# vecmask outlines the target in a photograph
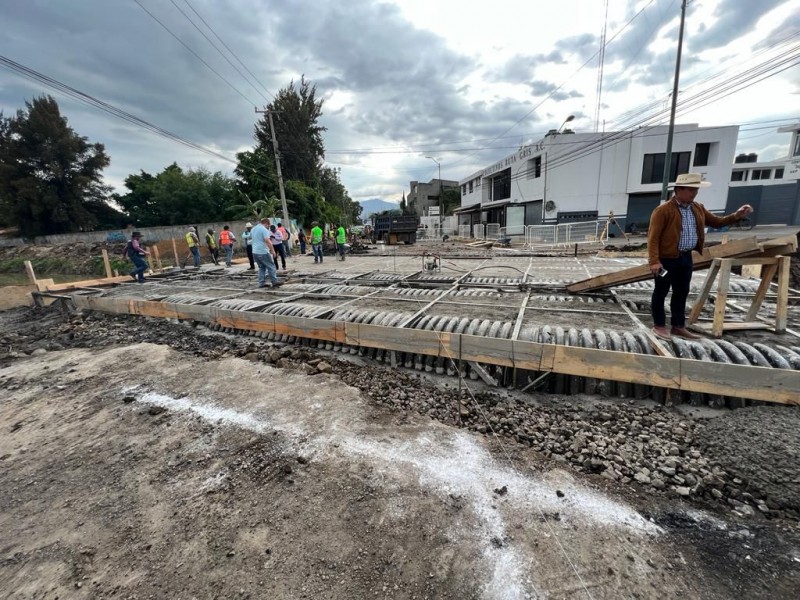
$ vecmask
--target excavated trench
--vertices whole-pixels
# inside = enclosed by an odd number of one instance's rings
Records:
[[[525,278],[500,274],[449,276],[438,273],[397,274],[373,272],[345,275],[335,272],[303,279],[270,291],[253,290],[252,277],[202,275],[150,281],[144,285],[126,284],[107,291],[78,292],[101,295],[107,298],[125,298],[179,305],[194,305],[227,310],[467,335],[641,354],[654,354],[654,349],[636,316],[648,323],[652,283],[646,281],[616,288],[614,294],[570,295],[563,291],[563,281],[551,281],[523,284]],[[600,394],[612,397],[665,400],[666,390],[648,385],[545,372],[529,371],[496,365],[461,362],[452,358],[348,345],[344,343],[212,325],[217,330],[356,355],[379,362],[437,374],[493,381],[499,385],[564,394]],[[754,336],[748,333],[726,334],[726,339],[683,340],[675,337],[664,345],[675,358],[800,371],[800,337],[761,332]],[[751,402],[740,398],[684,391],[670,399],[698,405],[739,407]],[[757,281],[732,280],[729,297],[749,297],[756,291]],[[795,306],[790,311],[790,325],[800,322],[800,313]],[[768,299],[764,307],[767,315],[775,309]],[[714,305],[709,306],[702,315],[709,318]],[[700,291],[701,281],[694,283],[693,293]]]

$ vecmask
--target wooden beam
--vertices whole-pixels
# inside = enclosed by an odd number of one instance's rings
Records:
[[[766,295],[772,280],[776,273],[778,268],[778,264],[771,264],[762,269],[762,278],[756,293],[754,296],[747,314],[746,321],[754,321]]]
[[[722,329],[724,331],[766,330],[771,330],[772,328],[769,324],[759,321],[746,321],[744,322],[723,322]],[[714,333],[714,322],[711,323],[694,323],[693,328],[707,333]]]
[[[32,286],[37,286],[37,281],[33,266],[31,261],[27,260],[23,262],[24,264],[29,281]]]
[[[174,256],[175,264],[176,267],[180,267],[181,265],[180,259],[178,253],[176,242],[176,241],[174,238],[171,239]]]
[[[108,253],[107,249],[102,249],[101,252],[105,270],[106,274],[106,278],[112,278],[113,276]]]
[[[243,330],[264,331],[367,347],[445,357],[535,371],[548,371],[584,377],[621,381],[661,387],[779,403],[800,405],[800,371],[707,362],[695,360],[537,343],[444,332],[398,329],[389,327],[237,311],[205,306],[174,304],[124,298],[109,298],[76,294],[73,299],[78,308],[121,314],[135,314],[165,318],[189,319]]]
[[[788,302],[789,281],[791,268],[791,257],[781,257],[778,269],[778,289],[776,305],[776,312],[775,333],[784,333],[787,326]]]
[[[700,293],[693,306],[687,320],[687,324],[692,324],[697,321],[708,298],[715,279],[720,267],[719,259],[715,259],[712,263]]]
[[[566,287],[569,292],[575,294],[646,280],[652,277],[649,265],[638,265],[638,266],[575,282]],[[747,238],[709,247],[704,249],[702,254],[693,251],[693,270],[707,269],[715,258],[724,258],[761,252],[761,248],[755,238]]]
[[[729,287],[731,268],[731,263],[730,259],[717,259],[719,262],[719,277],[716,296],[712,331],[712,335],[717,338],[721,337],[723,333],[723,329],[727,296]]]

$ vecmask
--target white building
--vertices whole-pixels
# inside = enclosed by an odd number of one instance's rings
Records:
[[[612,213],[622,227],[629,227],[632,222],[642,229],[647,226],[651,212],[660,202],[667,133],[667,126],[642,128],[629,132],[581,133],[551,131],[542,139],[459,181],[461,188],[461,207],[458,211],[460,225],[498,223],[509,235],[522,234],[524,225],[603,219]],[[699,199],[712,212],[723,214],[726,206],[729,180],[737,142],[738,126],[708,127],[688,124],[675,126],[670,180],[674,181],[678,173],[699,172],[714,185],[703,190]]]
[[[756,154],[741,154],[736,157],[731,173],[727,210],[731,211],[746,203],[751,204],[755,210],[751,219],[757,224],[777,224],[800,225],[800,124],[779,128],[777,132],[793,134],[786,157],[777,160],[759,162]]]

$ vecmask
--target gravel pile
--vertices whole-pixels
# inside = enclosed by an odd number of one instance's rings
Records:
[[[660,406],[651,407],[632,400],[597,404],[593,398],[560,397],[516,399],[503,392],[460,397],[454,389],[441,389],[429,384],[416,372],[377,366],[361,366],[333,357],[324,359],[307,347],[272,344],[259,338],[218,334],[187,324],[130,316],[112,316],[95,313],[74,316],[65,322],[55,310],[27,309],[23,319],[4,319],[0,341],[0,366],[10,360],[70,347],[95,347],[143,342],[165,344],[175,349],[212,359],[235,356],[314,374],[332,372],[349,385],[359,388],[376,402],[398,412],[423,414],[442,422],[529,446],[552,460],[565,463],[582,472],[595,474],[648,492],[721,503],[741,516],[800,517],[800,465],[797,442],[800,437],[800,408],[775,406],[741,409],[710,420],[699,420]]]

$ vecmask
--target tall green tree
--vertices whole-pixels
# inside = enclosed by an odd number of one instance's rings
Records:
[[[340,170],[335,168],[327,167],[320,168],[320,186],[324,200],[336,216],[335,220],[347,225],[360,223],[361,204],[352,200],[347,191],[340,178]]]
[[[57,102],[51,96],[42,96],[25,103],[25,109],[17,111],[15,116],[6,118],[0,113],[0,214],[6,223],[17,226],[23,236],[33,236],[91,230],[98,225],[100,215],[105,223],[120,216],[107,202],[110,189],[102,183],[102,171],[111,162],[102,143],[92,143],[75,132],[61,114]]]
[[[204,169],[184,170],[174,163],[155,176],[143,171],[139,174],[127,176],[125,185],[129,192],[115,197],[115,201],[122,207],[136,225],[141,227],[167,225],[173,225],[222,220],[229,217],[229,206],[237,204],[238,196],[235,180],[219,172],[211,173]]]
[[[324,158],[324,148],[323,133],[328,129],[318,124],[324,100],[316,100],[316,86],[312,86],[303,76],[297,86],[292,80],[288,87],[280,90],[272,103],[267,106],[267,110],[273,113],[273,120],[280,153],[283,176],[288,180],[296,180],[311,186],[316,186],[319,168]],[[264,114],[255,127],[255,138],[259,148],[268,154],[274,163],[274,153],[268,115]]]

